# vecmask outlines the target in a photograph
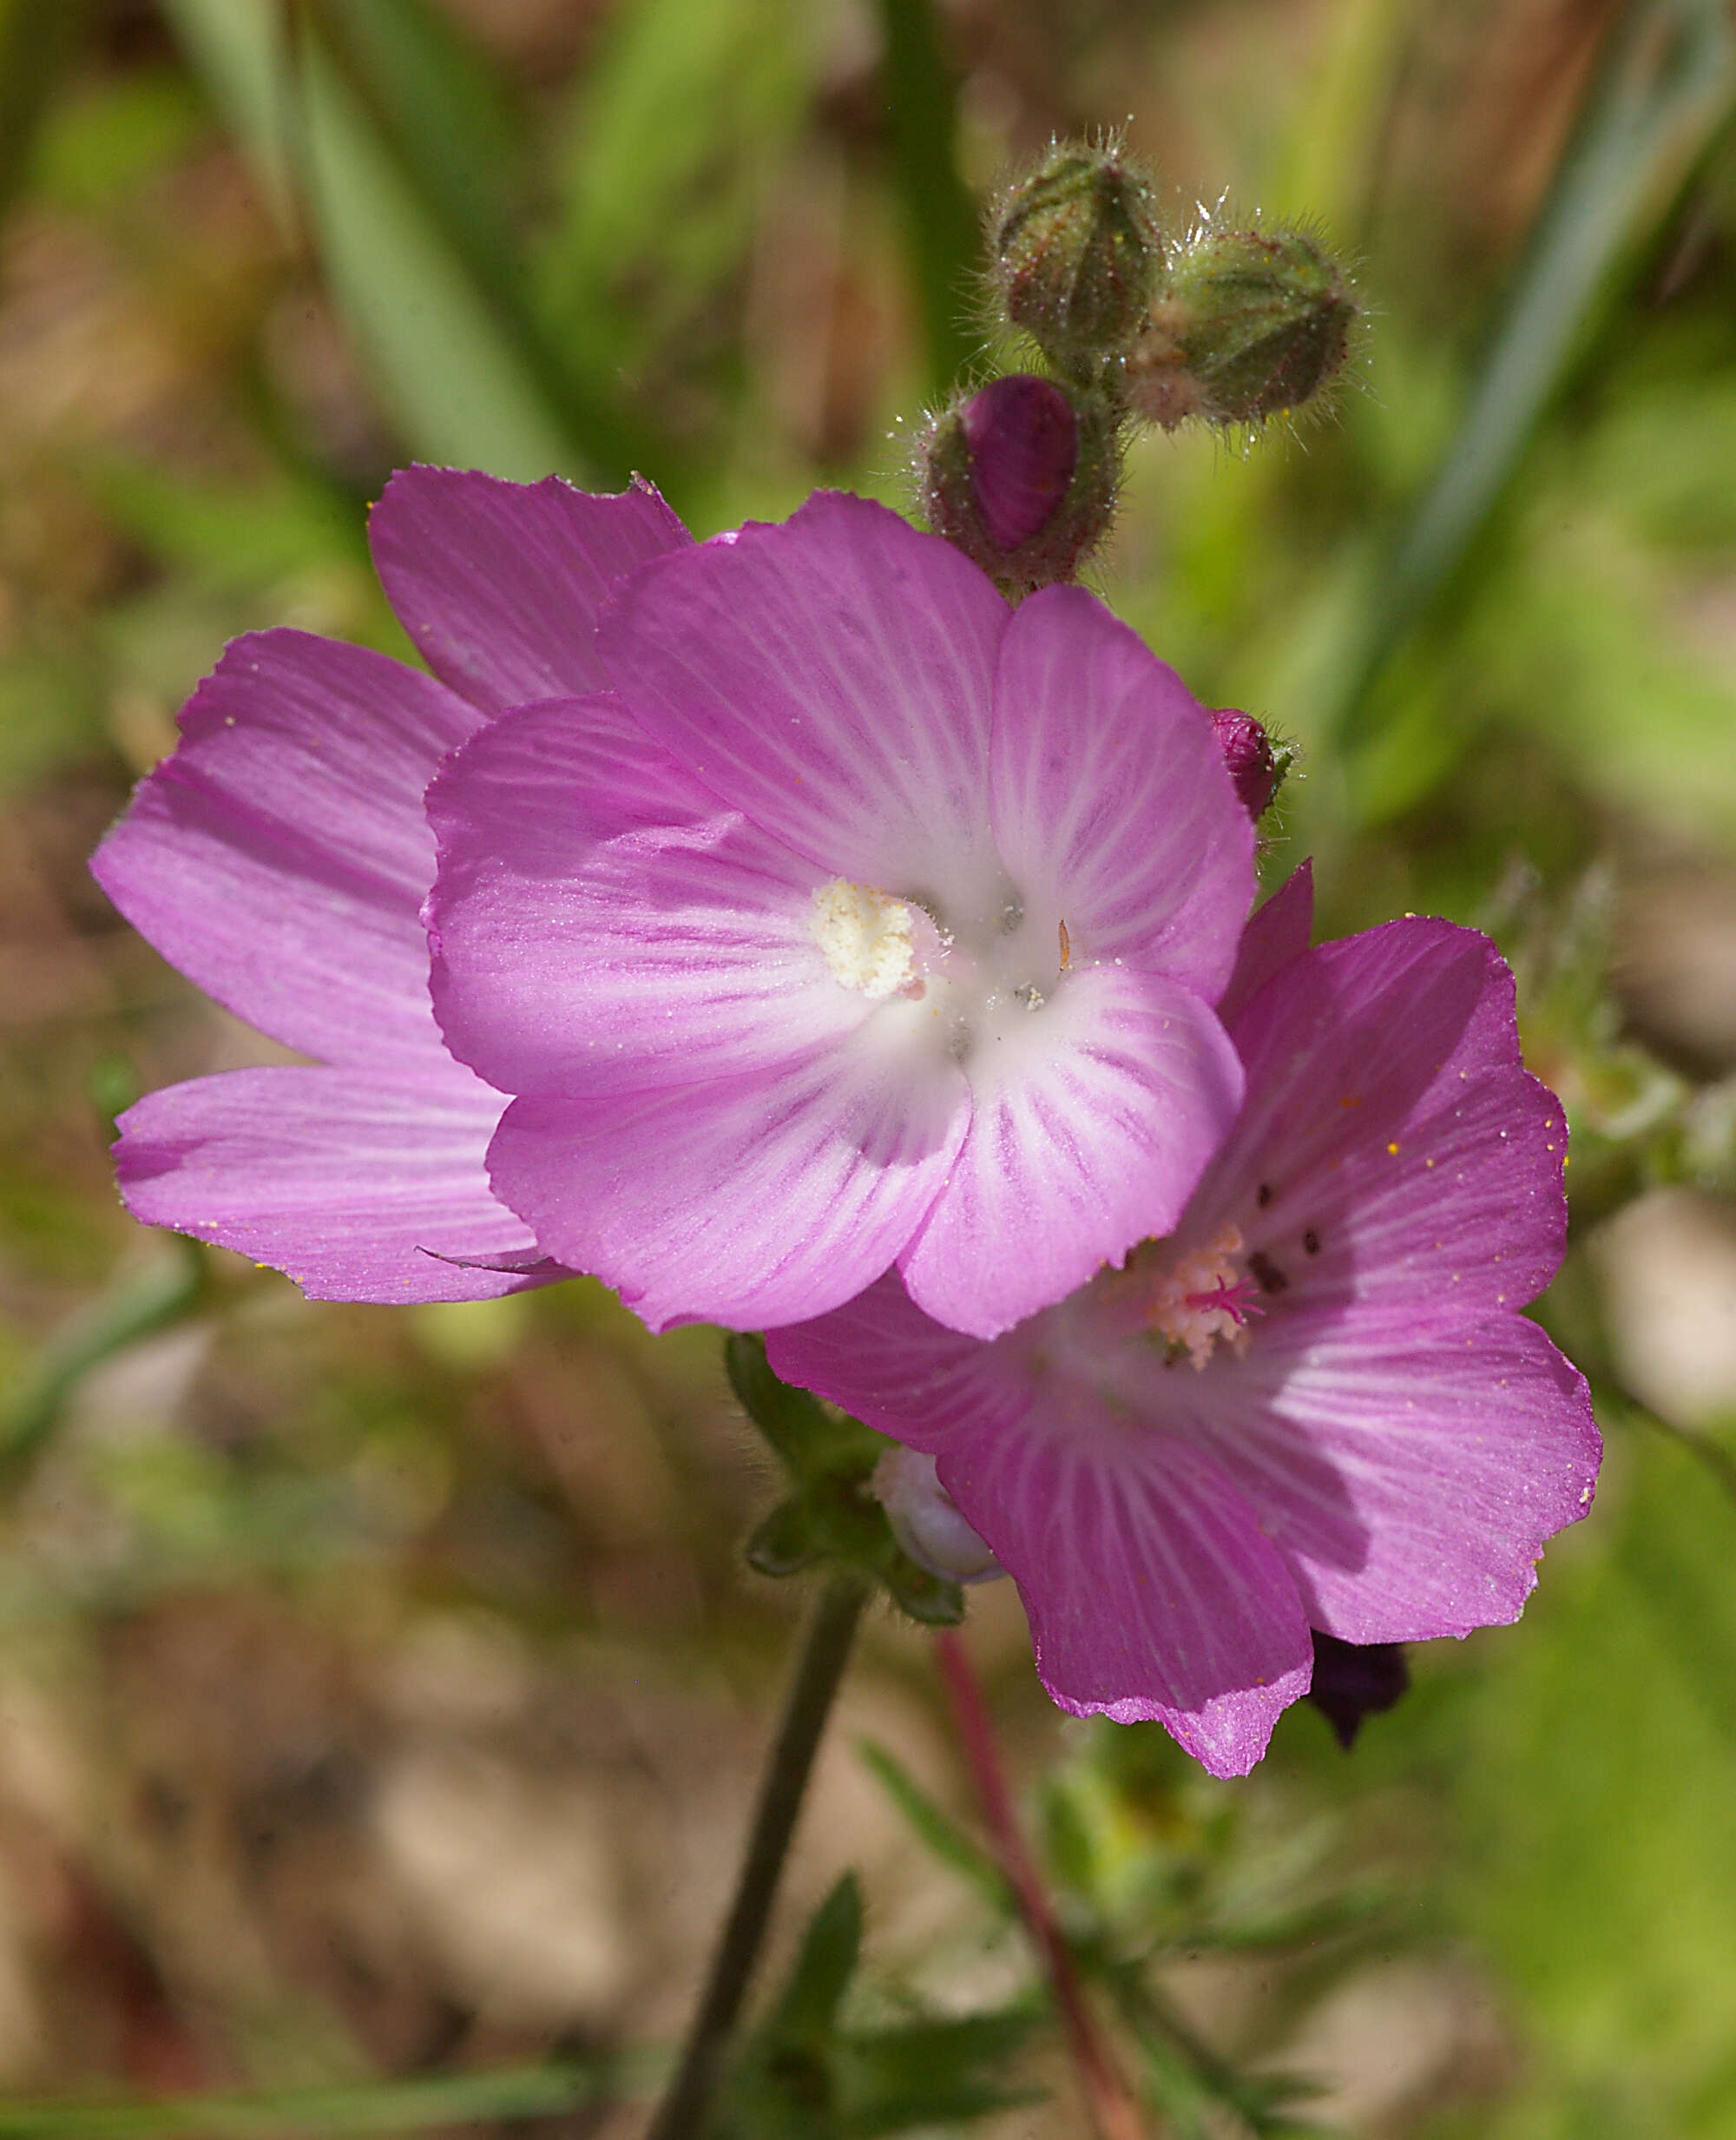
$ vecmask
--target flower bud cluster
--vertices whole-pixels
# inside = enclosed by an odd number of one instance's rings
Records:
[[[1078,575],[1111,528],[1127,438],[1141,423],[1172,430],[1191,418],[1240,431],[1315,401],[1345,365],[1358,312],[1345,273],[1314,236],[1298,229],[1235,227],[1203,213],[1187,232],[1166,229],[1154,179],[1114,140],[1095,144],[1055,143],[1034,167],[1000,190],[986,217],[990,286],[1000,318],[1032,344],[1047,372],[1023,370],[963,390],[924,425],[915,451],[917,502],[928,525],[976,563],[1012,601]],[[1226,711],[1213,717],[1220,747],[1243,805],[1257,820],[1273,800],[1291,758],[1249,714]]]
[[[1165,228],[1154,181],[1113,141],[1094,148],[1057,143],[1032,170],[1003,189],[990,211],[988,235],[996,299],[1008,322],[1029,335],[1059,377],[1078,390],[1107,397],[1128,420],[1154,422],[1171,429],[1190,418],[1239,428],[1311,404],[1343,367],[1358,311],[1345,273],[1314,235],[1298,228],[1236,227],[1205,210],[1185,233]]]

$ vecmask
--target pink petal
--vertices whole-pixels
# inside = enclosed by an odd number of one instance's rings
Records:
[[[1308,1689],[1312,1642],[1294,1581],[1248,1506],[1207,1455],[1172,1437],[1141,1431],[1080,1393],[1077,1411],[1063,1418],[1046,1410],[1015,1433],[970,1428],[949,1437],[938,1457],[939,1477],[966,1519],[1016,1582],[1031,1623],[1039,1673],[1052,1699],[1074,1714],[1105,1713],[1120,1722],[1156,1719],[1214,1775],[1243,1775],[1261,1757],[1278,1715]]]
[[[607,688],[594,642],[599,607],[615,582],[648,559],[690,543],[685,529],[654,489],[638,477],[627,491],[608,497],[582,493],[556,476],[523,485],[472,471],[420,466],[396,473],[370,516],[370,541],[378,575],[405,630],[435,674],[484,711]]]
[[[578,1093],[685,1084],[802,1057],[858,1025],[873,1006],[832,978],[812,932],[813,867],[726,808],[650,742],[617,701],[599,697],[553,702],[503,715],[452,762],[429,793],[429,811],[442,846],[439,879],[429,907],[437,1009],[450,1048],[494,1083],[516,1093]]]
[[[1535,1324],[1517,1315],[1479,1317],[1418,1332],[1415,1317],[1356,1312],[1275,1319],[1241,1361],[1213,1362],[1196,1394],[1212,1399],[1211,1446],[1292,1566],[1314,1623],[1347,1641],[1366,1643],[1457,1635],[1516,1619],[1535,1582],[1534,1564],[1549,1537],[1588,1511],[1601,1450],[1583,1379]]]
[[[1016,612],[1002,646],[996,676],[990,807],[997,848],[1028,912],[1052,914],[1067,927],[1075,963],[1121,958],[1167,974],[1211,1003],[1227,982],[1253,893],[1253,829],[1225,771],[1206,712],[1138,638],[1080,588],[1056,585],[1031,596]]]
[[[1232,1030],[1244,1009],[1268,980],[1309,949],[1312,925],[1314,891],[1311,859],[1305,859],[1250,917],[1245,927],[1230,982],[1217,1006],[1219,1018]]]
[[[274,630],[235,641],[182,712],[180,747],[141,785],[128,812],[98,851],[92,869],[118,908],[163,955],[227,1008],[285,1044],[341,1063],[392,1062],[438,1050],[427,991],[427,951],[418,909],[433,874],[434,845],[424,818],[421,794],[440,759],[479,724],[476,710],[435,682],[373,652],[293,631]]]
[[[1487,939],[1443,922],[1410,919],[1319,947],[1294,961],[1243,1011],[1234,1035],[1247,1070],[1247,1103],[1189,1212],[1189,1236],[1207,1237],[1226,1216],[1277,1276],[1287,1309],[1386,1300],[1401,1314],[1515,1312],[1540,1291],[1560,1266],[1565,1228],[1563,1118],[1558,1102],[1520,1066],[1511,974]]]
[[[488,1190],[484,1152],[503,1102],[450,1063],[431,1075],[293,1067],[242,1070],[179,1084],[148,1096],[123,1116],[115,1162],[123,1198],[135,1217],[230,1248],[288,1273],[312,1299],[394,1302],[483,1299],[520,1288],[523,1278],[437,1260],[439,1256],[535,1255],[525,1228]]]
[[[587,1096],[521,1098],[509,1107],[489,1156],[492,1184],[560,1262],[602,1276],[653,1329],[700,1320],[758,1328],[811,1317],[850,1299],[886,1268],[930,1204],[963,1137],[970,1105],[963,1077],[948,1057],[923,1057],[881,1034],[878,1020],[848,1042],[784,1069],[669,1090]]]
[[[858,1419],[913,1448],[930,1453],[946,1446],[954,1433],[976,1426],[990,1432],[1014,1432],[1030,1407],[1037,1387],[1029,1353],[1040,1340],[1020,1330],[990,1344],[938,1323],[914,1305],[898,1271],[892,1268],[843,1307],[814,1319],[766,1332],[769,1364],[781,1378],[832,1400]]]
[[[626,586],[602,623],[598,642],[614,683],[655,739],[751,820],[833,875],[903,894],[938,893],[957,919],[999,907],[1005,894],[988,833],[985,798],[994,657],[1009,612],[986,577],[944,541],[918,533],[885,508],[840,493],[819,493],[782,526],[756,526],[647,567]]]
[[[1000,1033],[982,1037],[967,1061],[973,1112],[965,1143],[919,1235],[898,1261],[912,1298],[937,1320],[989,1338],[1081,1287],[1102,1262],[1119,1262],[1139,1240],[1172,1228],[1200,1175],[1234,1118],[1241,1091],[1241,1066],[1215,1017],[1199,999],[1161,976],[1127,966],[1101,965],[1068,975],[1049,1002],[1035,1011],[1010,1003]]]

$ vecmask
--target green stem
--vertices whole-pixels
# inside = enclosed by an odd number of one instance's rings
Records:
[[[980,240],[978,212],[959,174],[955,152],[957,120],[955,82],[944,57],[930,0],[879,0],[896,184],[904,221],[907,254],[923,319],[930,392],[942,394],[978,352],[982,337],[967,324],[972,307],[972,280]]]
[[[701,2132],[724,2051],[755,1966],[818,1747],[849,1655],[868,1588],[854,1575],[833,1574],[813,1606],[760,1793],[733,1900],[678,2068],[646,2140],[695,2140]]]

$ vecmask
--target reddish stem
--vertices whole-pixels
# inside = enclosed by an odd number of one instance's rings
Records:
[[[957,1733],[1002,1869],[1013,1890],[1020,1916],[1048,1981],[1097,2140],[1148,2140],[1147,2130],[1132,2092],[1086,2000],[1073,1955],[1055,1920],[1038,1872],[1020,1834],[979,1682],[962,1641],[955,1630],[944,1630],[936,1637],[936,1654]]]

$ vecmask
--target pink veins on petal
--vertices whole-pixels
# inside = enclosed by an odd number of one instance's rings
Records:
[[[505,1100],[447,1051],[433,1019],[421,907],[435,871],[423,793],[442,760],[506,706],[529,697],[597,689],[605,680],[595,642],[598,608],[619,576],[689,538],[658,495],[642,484],[617,497],[587,497],[556,479],[523,486],[476,474],[419,467],[396,475],[373,513],[369,531],[383,585],[433,676],[358,648],[281,629],[237,639],[183,710],[179,747],[144,780],[92,865],[114,904],[163,955],[233,1014],[319,1063],[231,1071],[153,1092],[124,1115],[115,1155],[120,1189],[135,1216],[235,1248],[288,1272],[315,1298],[391,1301],[468,1299],[508,1291],[547,1271],[529,1228],[490,1189],[484,1161]]]
[[[896,1263],[912,1297],[942,1323],[988,1338],[1057,1299],[1175,1219],[1236,1113],[1242,1071],[1213,1008],[1229,979],[1252,888],[1252,836],[1201,710],[1167,668],[1086,593],[1055,587],[1011,611],[976,566],[876,504],[822,493],[792,517],[654,560],[618,585],[596,636],[609,691],[550,698],[504,714],[451,759],[428,797],[441,859],[428,917],[437,1016],[451,1053],[512,1100],[490,1148],[492,1186],[559,1262],[603,1276],[654,1327],[698,1318],[754,1327],[794,1322],[844,1302]]]
[[[1309,1687],[1312,1628],[1358,1645],[1456,1635],[1518,1617],[1545,1540],[1589,1506],[1600,1449],[1583,1380],[1521,1309],[1554,1275],[1565,1237],[1560,1104],[1520,1064],[1510,975],[1485,939],[1443,923],[1410,919],[1306,951],[1306,877],[1299,874],[1251,922],[1226,1003],[1248,1082],[1241,1113],[1172,1231],[990,1343],[976,1341],[924,1315],[896,1271],[838,1312],[769,1336],[773,1366],[937,1461],[938,1484],[1024,1597],[1044,1685],[1068,1710],[1159,1720],[1214,1774],[1241,1775],[1260,1756],[1277,1715]]]

